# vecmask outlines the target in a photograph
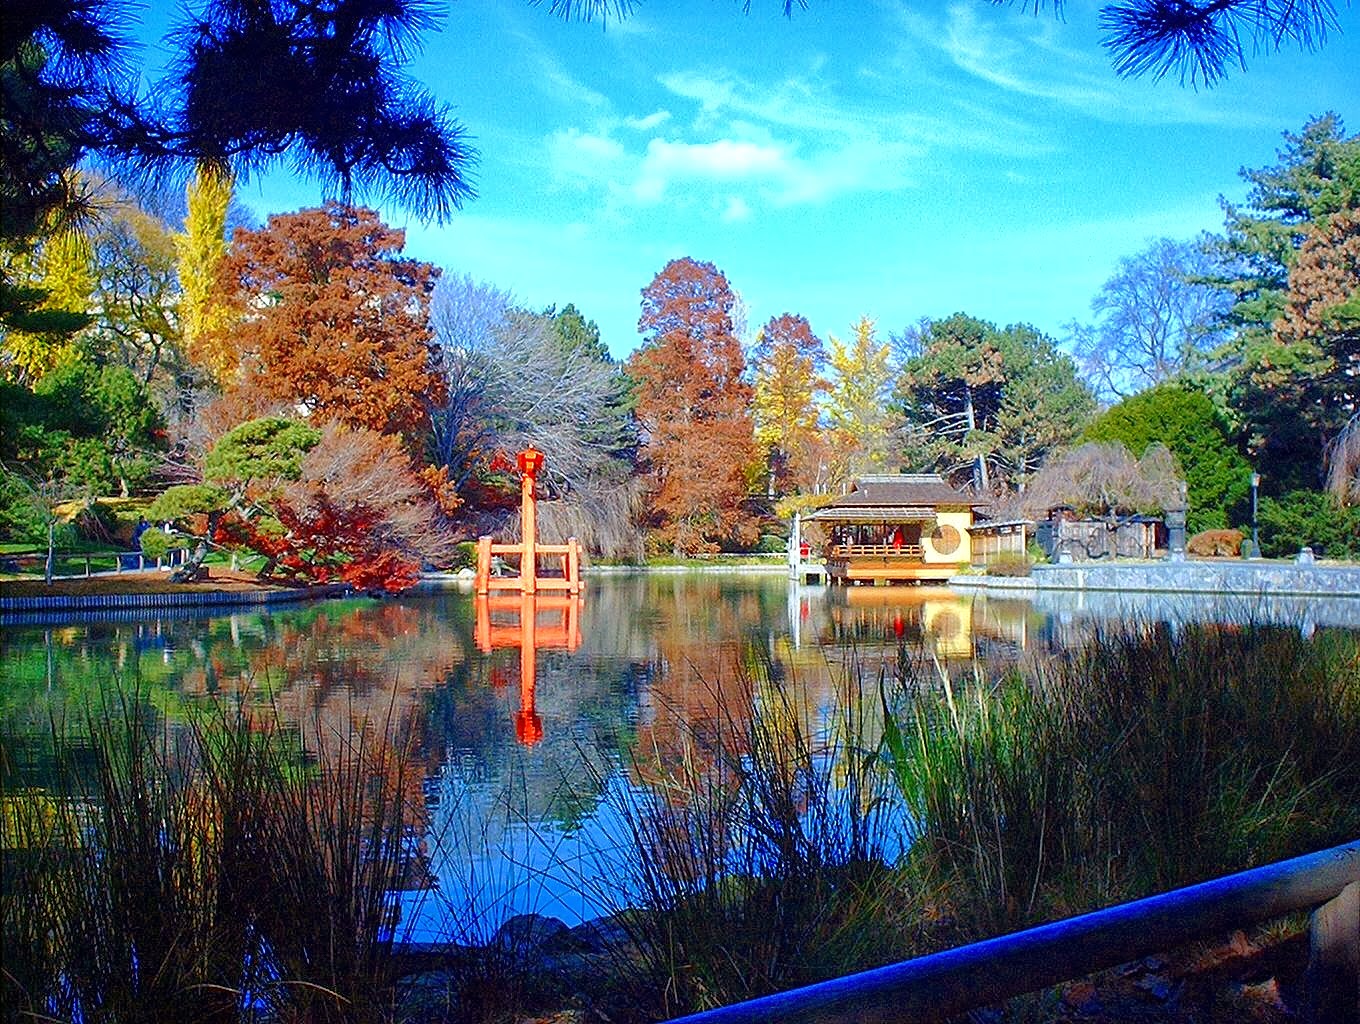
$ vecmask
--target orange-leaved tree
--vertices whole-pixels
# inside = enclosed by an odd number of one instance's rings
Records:
[[[721,542],[751,543],[757,535],[754,519],[743,505],[756,452],[750,406],[752,390],[742,378],[744,359],[731,317],[736,298],[725,276],[712,264],[687,258],[670,261],[643,291],[639,329],[645,340],[628,365],[637,383],[636,413],[642,433],[641,459],[648,488],[654,541],[686,554],[716,551]]]
[[[235,313],[223,326],[216,345],[241,354],[234,378],[222,381],[228,391],[238,387],[300,406],[313,422],[337,422],[353,428],[400,435],[410,443],[425,426],[431,401],[437,401],[442,387],[429,322],[429,299],[438,271],[434,266],[400,256],[405,234],[384,224],[374,211],[331,202],[321,208],[272,216],[263,230],[237,232],[219,280],[221,302]]]

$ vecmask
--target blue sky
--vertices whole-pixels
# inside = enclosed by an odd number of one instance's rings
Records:
[[[413,75],[454,108],[481,155],[475,171],[479,197],[445,225],[423,225],[394,207],[382,213],[408,231],[408,253],[510,290],[525,306],[576,303],[619,357],[636,348],[639,292],[671,257],[689,256],[717,263],[743,298],[752,329],[784,311],[804,314],[819,334],[844,337],[861,314],[874,317],[884,335],[923,318],[964,311],[1002,324],[1027,321],[1061,339],[1065,322],[1089,318],[1090,299],[1118,262],[1156,236],[1188,237],[1223,226],[1218,197],[1243,198],[1238,169],[1273,163],[1282,135],[1329,108],[1360,130],[1360,18],[1343,5],[1343,30],[1318,54],[1264,53],[1212,90],[1116,78],[1101,46],[1096,3],[1067,0],[1063,19],[977,1],[818,0],[786,20],[776,0],[755,0],[747,16],[735,0],[653,0],[624,22],[566,23],[524,0],[456,0],[412,68]],[[318,203],[317,186],[275,174],[245,185],[241,197],[261,215]]]

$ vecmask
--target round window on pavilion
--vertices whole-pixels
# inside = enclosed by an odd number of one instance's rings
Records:
[[[931,545],[938,554],[945,556],[951,555],[958,551],[962,538],[960,531],[954,526],[946,524],[941,524],[936,526],[929,536]]]

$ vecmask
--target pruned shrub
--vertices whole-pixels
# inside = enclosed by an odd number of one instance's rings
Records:
[[[1244,537],[1241,531],[1233,529],[1214,529],[1200,532],[1191,537],[1187,543],[1187,552],[1192,555],[1202,557],[1239,557]]]
[[[990,562],[986,566],[986,574],[990,576],[1007,577],[1026,577],[1030,575],[1033,563],[1028,555],[1015,552],[1001,552]]]

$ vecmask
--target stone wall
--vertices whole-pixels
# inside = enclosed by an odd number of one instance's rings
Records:
[[[1360,597],[1360,566],[1305,565],[1284,563],[1244,561],[1171,561],[1155,563],[1120,564],[1034,565],[1030,577],[1012,578],[976,576],[954,577],[950,582],[952,586],[1004,590],[1036,590],[1041,589],[1211,593],[1251,595],[1311,595],[1341,597]]]

